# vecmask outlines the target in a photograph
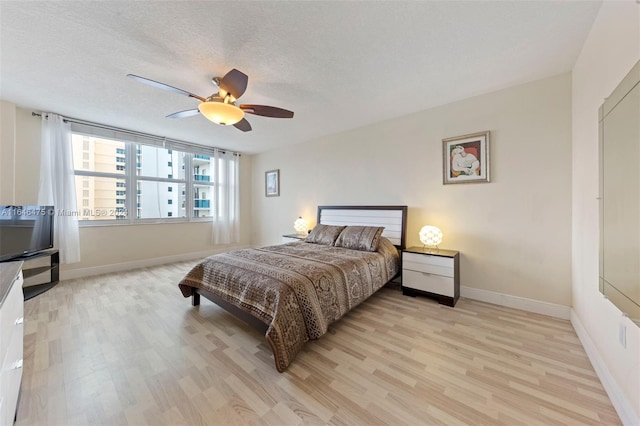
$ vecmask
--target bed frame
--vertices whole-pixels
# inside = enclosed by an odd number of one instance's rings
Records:
[[[317,217],[317,224],[338,225],[385,226],[382,236],[387,238],[400,250],[405,249],[406,239],[406,226],[407,206],[318,206]],[[192,288],[192,306],[199,306],[201,295],[229,312],[246,323],[264,336],[269,326],[260,319],[243,310],[214,294],[203,289]]]
[[[406,248],[406,226],[407,206],[318,206],[317,217],[317,223],[320,224],[344,226],[352,225],[369,226],[381,226],[385,227],[382,236],[387,238],[400,250]]]

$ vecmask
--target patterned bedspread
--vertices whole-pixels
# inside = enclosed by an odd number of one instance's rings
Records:
[[[194,267],[178,285],[185,297],[191,296],[191,287],[204,289],[248,312],[268,325],[266,337],[274,353],[276,367],[279,372],[284,371],[309,339],[316,339],[326,333],[329,326],[388,282],[399,270],[399,256],[396,248],[387,239],[382,238],[377,252],[360,251],[324,245],[298,242],[253,249],[247,249],[210,256]]]

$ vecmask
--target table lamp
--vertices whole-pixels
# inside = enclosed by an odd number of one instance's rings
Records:
[[[420,240],[423,244],[425,246],[430,248],[434,247],[437,249],[439,244],[442,242],[443,235],[440,229],[434,226],[427,225],[422,228],[419,233]]]
[[[294,228],[299,235],[306,235],[306,233],[308,229],[308,224],[306,220],[305,220],[301,217],[297,218],[294,223]]]

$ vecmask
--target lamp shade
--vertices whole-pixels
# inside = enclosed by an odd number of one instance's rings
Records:
[[[207,119],[218,124],[225,125],[232,125],[243,119],[244,115],[244,111],[234,105],[222,102],[207,101],[199,104],[198,109]]]
[[[438,246],[442,241],[443,235],[440,229],[434,226],[423,226],[419,233],[420,241],[426,246],[431,246],[429,247]]]
[[[305,234],[308,229],[308,224],[306,220],[301,217],[300,217],[294,221],[294,228],[298,234]]]

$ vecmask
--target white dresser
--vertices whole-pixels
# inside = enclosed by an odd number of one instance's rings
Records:
[[[15,419],[18,399],[22,377],[23,351],[23,319],[24,307],[22,266],[22,262],[0,263],[0,358],[2,366],[0,372],[0,425],[12,425]]]
[[[413,296],[420,294],[436,298],[440,303],[453,307],[460,296],[459,271],[459,252],[450,250],[430,249],[419,247],[412,247],[402,251],[402,286],[403,294]]]

